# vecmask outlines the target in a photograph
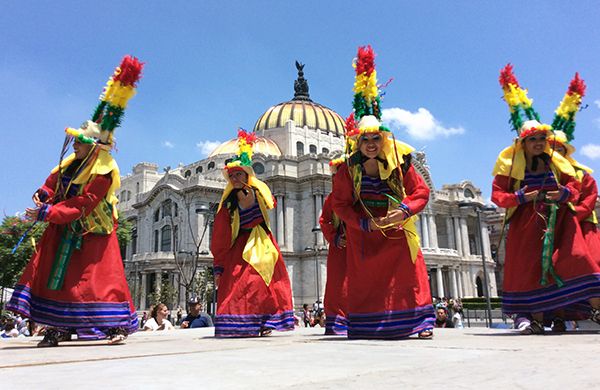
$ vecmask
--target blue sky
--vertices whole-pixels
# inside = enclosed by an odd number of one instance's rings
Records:
[[[387,89],[383,106],[403,122],[395,127],[396,137],[426,151],[435,187],[470,179],[489,197],[492,167],[498,152],[512,141],[507,111],[497,79],[500,68],[511,61],[521,85],[526,88],[544,122],[550,122],[574,72],[578,70],[587,84],[586,109],[577,115],[576,158],[600,172],[600,8],[596,2],[535,1],[436,1],[426,2],[404,1],[357,2],[349,1],[233,1],[211,2],[168,1],[38,2],[4,1],[0,9],[0,117],[1,211],[9,216],[31,205],[31,195],[58,160],[66,125],[76,127],[90,116],[105,82],[124,54],[134,54],[147,64],[137,95],[129,104],[122,128],[117,130],[118,150],[114,154],[124,174],[139,161],[157,162],[161,167],[189,163],[205,157],[202,145],[234,138],[237,126],[249,128],[268,107],[293,97],[294,60],[304,62],[312,99],[346,116],[351,110],[353,74],[351,63],[359,45],[373,44],[380,83],[393,76],[394,80]]]

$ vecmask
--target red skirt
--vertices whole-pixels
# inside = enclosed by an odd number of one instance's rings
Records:
[[[327,279],[324,300],[324,306],[326,317],[326,326],[325,335],[347,335],[347,328],[348,324],[347,317],[347,286],[346,263],[346,248],[339,248],[330,242],[327,260]]]
[[[267,286],[265,282],[252,266],[242,258],[242,253],[251,232],[242,230],[229,251],[223,264],[223,272],[220,277],[217,302],[217,311],[215,321],[215,337],[247,337],[258,336],[261,330],[266,329],[285,331],[294,329],[294,319],[291,286],[287,271],[278,246],[269,231],[268,235],[280,254],[275,266],[271,283]]]
[[[26,267],[6,308],[21,314],[37,323],[74,331],[83,339],[99,339],[107,337],[107,329],[120,328],[132,333],[139,329],[138,321],[126,279],[115,229],[110,235],[89,234],[84,236],[81,248],[73,252],[67,267],[63,285],[59,290],[51,290],[47,286],[64,225],[49,224],[38,245],[37,250]]]
[[[584,239],[587,246],[590,254],[598,266],[600,266],[600,231],[596,225],[589,221],[585,221],[580,223],[581,228]]]
[[[600,264],[592,260],[577,219],[566,206],[562,206],[557,213],[555,229],[554,252],[552,260],[555,271],[565,284],[559,288],[551,275],[546,285],[541,285],[542,273],[541,257],[542,253],[543,235],[546,227],[544,221],[534,210],[532,202],[518,207],[511,219],[507,238],[504,274],[503,310],[506,314],[548,312],[564,309],[566,319],[579,319],[588,315],[590,308],[587,302],[590,298],[600,297]]]

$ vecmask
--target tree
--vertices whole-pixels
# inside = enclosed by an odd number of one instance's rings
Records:
[[[174,307],[174,303],[177,296],[177,289],[172,285],[168,279],[162,279],[160,289],[155,288],[154,292],[149,295],[150,302],[153,306],[159,303],[164,303],[168,307],[172,309]]]

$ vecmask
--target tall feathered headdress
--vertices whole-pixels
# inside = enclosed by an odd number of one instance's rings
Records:
[[[227,163],[224,169],[224,175],[228,177],[227,171],[236,168],[241,168],[249,174],[255,175],[252,169],[252,164],[253,146],[257,138],[255,132],[249,132],[242,128],[238,128],[237,148],[236,155],[231,161]]]
[[[356,73],[354,87],[353,116],[347,120],[346,124],[347,128],[346,133],[348,137],[354,137],[364,132],[383,131],[390,131],[387,127],[381,124],[381,109],[380,105],[381,101],[379,90],[377,83],[377,74],[374,60],[375,54],[371,46],[367,45],[358,48],[357,56],[353,64]],[[349,124],[353,127],[348,128]]]
[[[540,121],[538,113],[534,109],[532,105],[532,100],[527,97],[527,90],[522,88],[519,84],[513,72],[513,67],[509,62],[500,72],[499,81],[504,93],[503,97],[509,107],[510,113],[510,122],[514,130],[521,136],[521,129],[524,123],[521,112],[523,112],[528,120]]]
[[[575,117],[582,103],[582,99],[585,95],[586,86],[584,80],[580,79],[579,75],[577,72],[571,81],[567,91],[555,113],[554,119],[552,124],[553,130],[560,130],[565,133],[568,143],[574,139],[575,121]]]
[[[91,120],[85,122],[79,129],[67,128],[66,130],[67,134],[77,138],[80,142],[87,143],[96,143],[101,145],[105,148],[110,149],[114,141],[114,131],[121,123],[124,112],[128,102],[136,93],[136,84],[141,77],[143,65],[137,58],[126,55],[109,79],[100,97],[100,101],[93,114]]]

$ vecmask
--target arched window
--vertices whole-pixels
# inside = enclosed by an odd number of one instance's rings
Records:
[[[173,205],[174,207],[173,214],[176,218],[178,215],[178,204],[174,202]]]
[[[475,196],[473,192],[469,188],[465,188],[464,191],[464,196],[467,198],[475,198]]]
[[[171,242],[172,238],[171,236],[172,230],[170,225],[167,225],[162,227],[161,232],[161,236],[160,251],[162,252],[166,252],[171,251]]]
[[[304,154],[304,144],[302,142],[298,141],[296,144],[297,157],[298,156],[303,156]]]
[[[264,165],[261,163],[257,163],[259,162],[252,164],[252,167],[254,171],[257,175],[259,174],[263,174],[265,171]]]
[[[309,145],[309,153],[312,154],[317,154],[317,149],[316,145]]]
[[[203,172],[203,168],[202,166],[198,166],[196,169],[196,174],[202,173]]]
[[[131,191],[127,191],[127,200],[128,202],[131,198]]]
[[[214,168],[215,167],[215,163],[214,162],[210,162],[208,165],[208,168],[206,169],[210,170]]]
[[[172,201],[169,199],[168,199],[164,201],[161,206],[162,210],[162,217],[164,218],[172,215]]]
[[[185,179],[186,178],[189,178],[191,176],[191,172],[190,170],[186,170],[184,174]]]
[[[330,151],[328,150],[330,149],[324,148],[322,150],[323,155],[324,154],[329,154]]]
[[[160,209],[157,209],[154,214],[153,220],[155,221],[153,222],[158,222],[160,218]]]
[[[135,228],[134,226],[132,230],[131,243],[131,252],[132,256],[137,253],[137,226]]]
[[[139,194],[140,190],[140,185],[139,183],[140,182],[136,183],[136,194]]]

